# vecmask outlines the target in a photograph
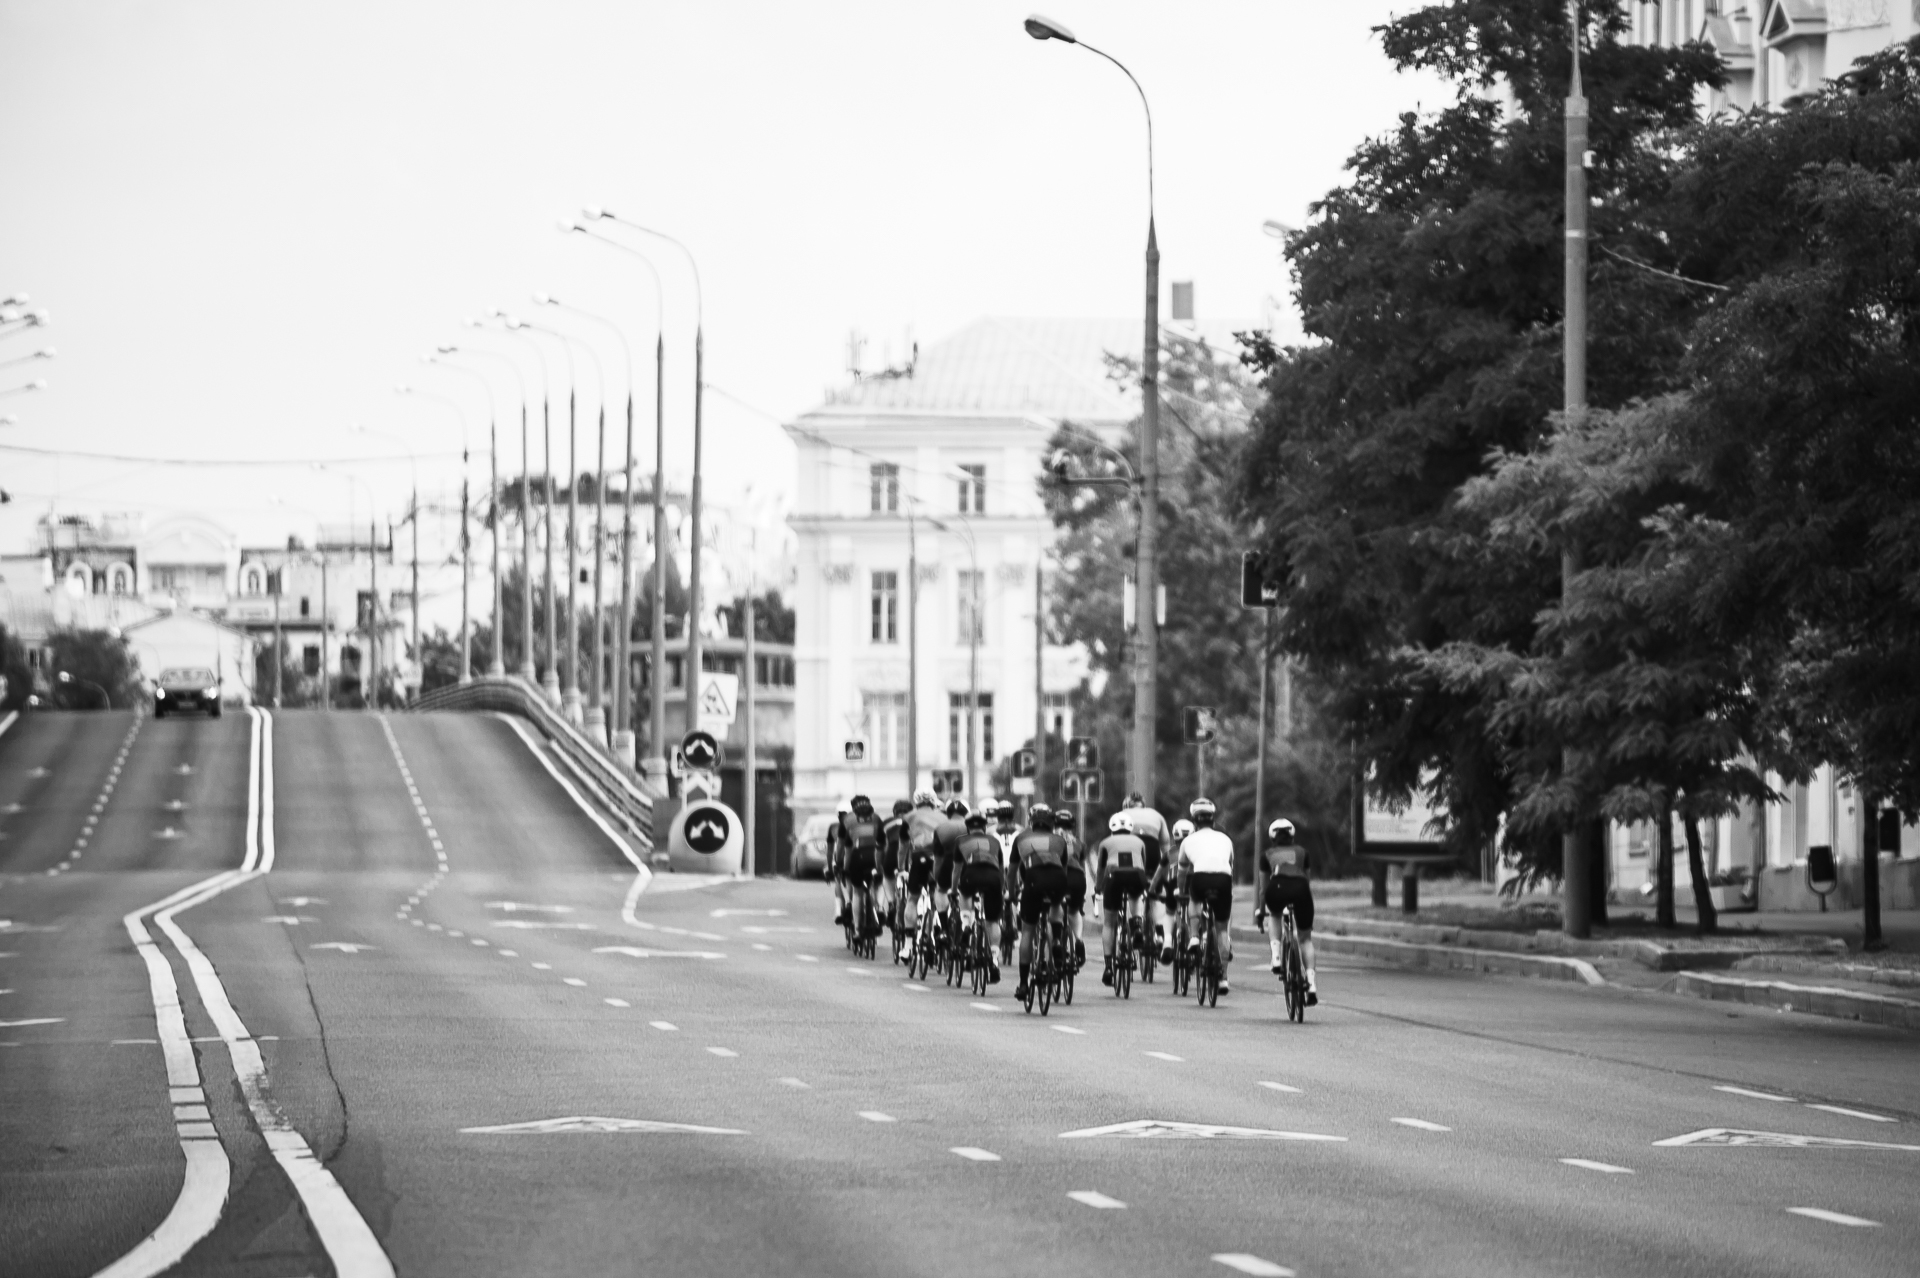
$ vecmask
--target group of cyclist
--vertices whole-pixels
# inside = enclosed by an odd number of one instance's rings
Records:
[[[1020,999],[1027,995],[1036,931],[1056,906],[1065,914],[1075,971],[1085,962],[1084,909],[1091,884],[1100,896],[1105,985],[1113,985],[1117,935],[1145,905],[1145,935],[1164,964],[1174,959],[1169,913],[1187,903],[1210,909],[1222,972],[1217,991],[1230,992],[1223,966],[1232,960],[1230,927],[1235,853],[1231,838],[1216,827],[1217,806],[1205,797],[1192,801],[1188,816],[1171,825],[1136,792],[1109,818],[1107,835],[1089,851],[1047,804],[1035,802],[1021,827],[1012,802],[992,799],[973,809],[957,798],[942,804],[933,792],[922,788],[883,817],[865,794],[842,802],[829,839],[836,926],[861,917],[903,933],[899,947],[910,961],[922,902],[943,894],[952,908],[977,899],[991,965],[987,983],[998,983],[1012,945],[1001,924],[1009,902],[1017,902]],[[1297,844],[1290,820],[1272,821],[1258,868],[1256,920],[1269,936],[1274,974],[1282,971],[1281,915],[1290,909],[1301,948],[1309,1004],[1318,1003],[1312,939],[1314,908],[1305,849]],[[1190,935],[1186,945],[1197,949],[1203,938]]]

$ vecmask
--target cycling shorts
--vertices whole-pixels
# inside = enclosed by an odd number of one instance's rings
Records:
[[[898,871],[898,848],[890,844],[881,848],[879,855],[879,861],[880,871],[883,876],[890,877]]]
[[[1020,904],[1020,920],[1023,925],[1036,925],[1050,906],[1059,902],[1068,894],[1069,884],[1065,867],[1055,864],[1044,863],[1027,867],[1022,876],[1023,883]]]
[[[935,857],[929,853],[914,853],[909,856],[907,888],[910,894],[916,894],[923,889],[931,886],[935,864]]]
[[[1084,911],[1084,904],[1087,893],[1087,878],[1086,871],[1078,867],[1070,866],[1066,868],[1067,894],[1064,901],[1065,906],[1069,912],[1078,913]]]
[[[1137,897],[1144,894],[1149,881],[1146,872],[1140,869],[1109,868],[1103,898],[1103,908],[1110,912],[1118,912],[1123,908],[1127,897]]]
[[[1216,924],[1224,924],[1230,919],[1232,904],[1232,876],[1227,873],[1211,873],[1195,872],[1188,875],[1188,894],[1195,907],[1204,904],[1211,907]]]
[[[1276,874],[1270,877],[1264,896],[1264,903],[1268,914],[1277,919],[1284,908],[1291,907],[1296,927],[1302,934],[1311,933],[1315,915],[1314,901],[1309,880],[1301,876]]]
[[[982,916],[990,923],[999,923],[1003,912],[1003,880],[1000,868],[985,862],[964,865],[960,871],[958,887],[961,898],[967,899],[977,895],[980,899]]]
[[[845,855],[843,863],[843,877],[855,883],[865,883],[875,878],[877,871],[877,864],[874,851],[870,849],[864,850],[850,850]]]

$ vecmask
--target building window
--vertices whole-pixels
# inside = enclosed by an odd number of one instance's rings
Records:
[[[1072,734],[1072,719],[1068,693],[1045,693],[1044,698],[1044,720],[1048,733],[1063,740],[1071,739]]]
[[[757,685],[761,687],[779,688],[792,687],[794,682],[794,664],[792,658],[781,656],[768,656],[756,654]]]
[[[875,463],[870,468],[871,512],[877,514],[893,514],[899,511],[899,466],[891,463]]]
[[[897,765],[905,762],[908,718],[908,697],[906,693],[891,692],[863,693],[864,730],[868,745],[868,762],[874,765]]]
[[[984,641],[984,615],[983,572],[964,570],[956,572],[958,635],[956,642],[962,645],[968,645]]]
[[[890,644],[898,642],[898,574],[893,571],[876,571],[871,574],[870,607],[870,641],[877,644]]]
[[[243,571],[242,594],[249,597],[256,597],[263,594],[265,578],[261,568],[257,565],[250,564]]]
[[[975,699],[974,763],[990,763],[994,758],[993,695],[982,691]],[[952,765],[963,766],[967,763],[966,715],[968,700],[968,693],[949,693],[949,760]]]
[[[300,617],[305,618],[310,616],[310,597],[304,596],[300,598],[299,607],[299,613]]]
[[[986,466],[982,465],[960,465],[961,476],[958,482],[958,511],[962,513],[983,514],[986,485]]]

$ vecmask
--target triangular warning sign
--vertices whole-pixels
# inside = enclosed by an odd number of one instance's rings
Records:
[[[1734,1129],[1710,1128],[1654,1142],[1654,1147],[1709,1146],[1729,1146],[1783,1148],[1860,1148],[1920,1152],[1920,1145],[1887,1143],[1839,1138]]]
[[[588,1116],[572,1116],[503,1125],[470,1127],[461,1129],[464,1134],[663,1134],[672,1133],[718,1135],[747,1134],[741,1130],[667,1122]]]
[[[1129,1122],[1062,1133],[1060,1138],[1069,1139],[1107,1137],[1120,1138],[1200,1139],[1224,1139],[1341,1142],[1348,1138],[1332,1135],[1159,1120],[1138,1120]]]

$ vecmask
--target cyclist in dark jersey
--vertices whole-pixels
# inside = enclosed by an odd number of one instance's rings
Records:
[[[851,803],[843,799],[837,806],[833,824],[828,827],[827,836],[828,875],[831,879],[835,906],[835,926],[844,926],[848,920],[849,900],[845,872],[846,824],[851,814]]]
[[[1282,818],[1271,823],[1268,831],[1270,843],[1263,853],[1259,870],[1262,881],[1257,889],[1271,946],[1272,972],[1282,974],[1281,929],[1280,916],[1283,909],[1291,907],[1299,940],[1308,988],[1306,998],[1308,1005],[1317,1005],[1317,986],[1312,932],[1314,921],[1314,900],[1307,875],[1309,867],[1306,850],[1295,843],[1296,830],[1289,820]]]
[[[1096,848],[1096,880],[1100,886],[1104,911],[1103,941],[1105,960],[1102,983],[1111,987],[1114,981],[1114,956],[1117,951],[1117,932],[1122,914],[1130,911],[1132,901],[1141,897],[1147,891],[1149,874],[1146,844],[1133,830],[1130,815],[1122,810],[1109,819],[1109,834]]]
[[[902,835],[904,815],[911,810],[911,804],[905,800],[895,800],[892,809],[892,815],[883,822],[880,843],[880,900],[879,911],[890,927],[894,926],[895,900],[898,888],[898,877],[902,867]]]
[[[862,887],[870,891],[878,875],[882,821],[865,795],[855,795],[851,801],[851,813],[844,823],[846,848],[845,863],[849,908],[857,899],[857,893]]]
[[[977,894],[981,901],[981,917],[974,924],[985,928],[984,940],[990,963],[989,983],[998,983],[1001,974],[998,961],[1000,921],[1003,910],[1004,858],[1000,842],[988,831],[988,818],[985,812],[975,812],[964,818],[964,834],[948,849],[943,849],[936,868],[936,878],[953,898],[964,904]]]
[[[1019,984],[1015,997],[1025,999],[1031,968],[1035,929],[1051,908],[1061,903],[1069,891],[1067,872],[1067,845],[1062,836],[1053,830],[1054,816],[1045,805],[1035,804],[1030,815],[1031,827],[1016,838],[1008,873],[1009,890],[1018,893],[1020,902]]]

